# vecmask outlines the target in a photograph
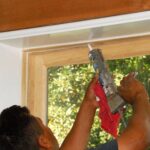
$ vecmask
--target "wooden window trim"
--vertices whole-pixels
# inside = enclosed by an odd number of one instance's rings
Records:
[[[88,49],[86,44],[83,45],[75,45],[66,47],[48,48],[41,49],[27,50],[23,52],[23,71],[22,76],[23,74],[22,81],[22,104],[28,107],[33,115],[35,115],[43,119],[44,122],[46,122],[47,112],[47,69],[50,67],[55,66],[59,66],[73,64],[89,63],[88,56]],[[114,59],[123,58],[134,56],[146,55],[150,55],[150,36],[146,36],[144,37],[115,40],[102,42],[92,43],[93,47],[102,49],[102,53],[103,53],[105,59],[108,60]]]

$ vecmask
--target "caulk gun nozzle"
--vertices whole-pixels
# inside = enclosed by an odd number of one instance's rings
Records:
[[[91,45],[89,44],[88,43],[88,47],[90,51],[93,49]]]

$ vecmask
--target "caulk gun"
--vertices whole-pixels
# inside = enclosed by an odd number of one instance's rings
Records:
[[[102,54],[100,49],[92,49],[92,48],[89,44],[88,46],[90,50],[89,54],[89,58],[91,61],[93,65],[94,70],[99,74],[99,82],[103,88],[104,91],[106,95],[109,107],[110,107],[110,111],[113,113],[119,112],[121,107],[122,108],[124,104],[125,106],[125,102],[122,97],[118,94],[117,89],[117,88],[111,75],[108,70],[108,67],[107,67]]]

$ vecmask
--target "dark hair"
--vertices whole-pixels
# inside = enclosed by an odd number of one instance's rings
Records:
[[[38,123],[35,117],[31,115],[29,111],[26,107],[22,107],[15,105],[14,105],[2,111],[2,112],[0,115],[0,150],[39,150],[38,144],[37,141],[37,137],[42,133],[42,129]]]

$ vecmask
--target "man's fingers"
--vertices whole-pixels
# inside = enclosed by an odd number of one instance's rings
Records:
[[[120,86],[119,85],[118,90],[119,94],[121,94],[127,91],[127,88]]]
[[[128,77],[125,77],[121,80],[120,85],[122,86],[126,86],[128,81]]]
[[[118,91],[119,95],[123,97],[123,98],[127,98],[129,93],[128,92],[127,88],[122,87],[118,87]]]
[[[118,93],[121,95],[124,95],[122,94],[127,93],[128,95],[129,89],[126,87],[120,86],[116,89],[118,89]]]
[[[120,81],[121,86],[128,86],[131,82],[131,81],[135,80],[134,75],[133,73],[129,73],[131,74],[127,74],[129,75],[125,77],[121,80],[121,83]]]
[[[92,84],[96,84],[98,80],[99,76],[97,73],[93,78],[91,82]]]

